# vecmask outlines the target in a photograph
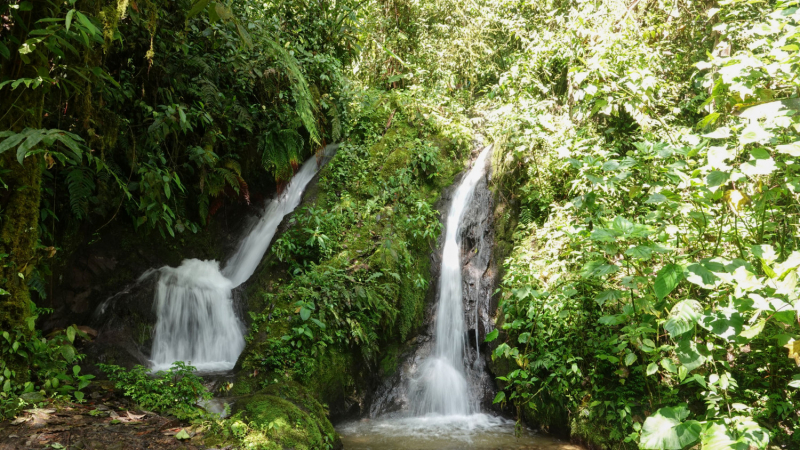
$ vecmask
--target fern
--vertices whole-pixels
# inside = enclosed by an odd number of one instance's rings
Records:
[[[90,168],[83,166],[77,166],[68,170],[66,177],[66,182],[70,198],[70,203],[71,209],[76,218],[83,219],[88,216],[89,199],[95,189],[95,183],[93,179],[93,173]]]
[[[281,129],[265,133],[262,137],[261,147],[262,153],[262,163],[265,169],[272,172],[275,175],[276,181],[289,180],[294,173],[294,170],[299,166],[302,150],[304,145],[304,141],[301,135],[295,129]]]
[[[331,106],[328,111],[331,119],[331,138],[333,142],[337,142],[342,136],[342,128],[341,115],[338,108],[335,104],[331,104]]]
[[[311,141],[319,144],[321,141],[314,116],[317,109],[317,105],[297,60],[282,46],[274,39],[265,38],[264,40],[270,50],[272,50],[272,55],[282,67],[290,80],[293,97],[295,101],[295,110],[311,137]]]

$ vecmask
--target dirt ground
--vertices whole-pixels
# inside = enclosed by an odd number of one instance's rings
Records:
[[[197,450],[208,448],[201,444],[202,433],[197,433],[187,424],[170,417],[133,409],[126,400],[101,399],[83,404],[52,406],[25,410],[13,421],[0,422],[0,450],[46,449],[93,450],[129,450],[152,449]]]

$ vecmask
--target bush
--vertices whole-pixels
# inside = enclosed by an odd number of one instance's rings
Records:
[[[129,371],[119,366],[102,364],[98,365],[115,384],[116,388],[124,391],[124,395],[130,397],[143,409],[158,412],[168,412],[174,414],[180,418],[184,418],[195,415],[197,411],[195,404],[200,400],[208,400],[213,396],[202,383],[202,379],[194,373],[195,367],[187,365],[179,360],[170,369],[152,374],[150,369],[137,365]]]

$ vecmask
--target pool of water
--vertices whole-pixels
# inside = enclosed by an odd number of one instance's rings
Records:
[[[473,414],[466,416],[445,416],[431,415],[420,417],[389,416],[376,419],[368,419],[340,424],[336,428],[342,439],[345,450],[487,450],[582,450],[581,447],[523,428],[519,436],[515,436],[515,421],[485,414]]]

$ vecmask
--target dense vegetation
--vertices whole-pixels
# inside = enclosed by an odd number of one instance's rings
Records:
[[[0,4],[0,207],[2,406],[3,417],[53,396],[80,401],[92,375],[82,374],[74,340],[89,338],[74,326],[45,338],[35,327],[37,316],[53,312],[34,306],[48,291],[50,268],[112,221],[125,221],[131,234],[169,238],[202,230],[224,204],[251,203],[251,193],[279,190],[301,162],[330,142],[344,142],[321,175],[319,187],[275,243],[248,291],[250,333],[234,391],[256,395],[228,420],[209,425],[223,440],[255,448],[332,446],[335,439],[323,405],[343,386],[359,390],[361,371],[392,373],[398,348],[420,326],[429,276],[428,255],[441,228],[434,202],[467,160],[473,124],[495,144],[492,185],[496,196],[497,257],[505,259],[496,332],[488,335],[501,391],[496,399],[524,420],[604,448],[681,449],[795,448],[799,442],[800,324],[798,292],[799,92],[797,2],[646,0],[453,1],[449,0],[300,1],[14,0]],[[112,379],[136,381],[130,394],[144,406],[162,391],[142,373],[109,369]],[[188,392],[169,390],[168,395],[183,402]],[[282,428],[286,416],[305,427]],[[191,392],[202,390],[182,373]]]

